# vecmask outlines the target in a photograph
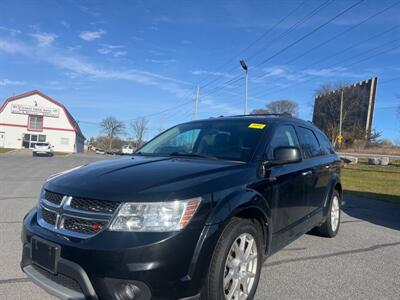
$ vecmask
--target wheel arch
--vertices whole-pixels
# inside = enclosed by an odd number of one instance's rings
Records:
[[[226,226],[232,218],[236,217],[248,219],[253,219],[258,222],[262,229],[263,239],[265,246],[266,253],[269,253],[272,232],[271,227],[271,209],[267,200],[258,192],[252,189],[243,189],[227,195],[222,199],[217,200],[217,204],[214,210],[212,220],[209,220],[210,223],[215,222],[220,223],[222,228]]]

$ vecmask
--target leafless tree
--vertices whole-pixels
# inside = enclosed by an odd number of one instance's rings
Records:
[[[288,113],[294,116],[298,116],[298,104],[295,102],[291,100],[275,100],[267,104],[264,108],[254,109],[251,113],[251,114],[258,115],[272,113],[279,114]]]
[[[144,141],[144,135],[147,129],[148,120],[147,119],[143,117],[139,117],[131,123],[131,126],[134,132],[134,135],[137,147],[143,146],[142,145]]]
[[[109,116],[102,120],[100,124],[101,131],[105,134],[109,141],[108,145],[108,149],[110,150],[112,149],[113,141],[116,137],[124,131],[125,127],[124,123],[118,120],[114,117],[113,116]]]
[[[260,109],[255,109],[251,111],[251,114],[254,115],[260,115],[267,114],[270,112],[266,109],[262,108]]]
[[[293,116],[298,116],[299,107],[297,103],[295,101],[289,100],[276,100],[271,102],[266,105],[266,109],[271,113],[280,114],[288,113],[292,115]]]

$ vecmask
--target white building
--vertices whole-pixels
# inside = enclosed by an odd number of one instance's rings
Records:
[[[38,142],[48,142],[54,146],[54,151],[67,152],[83,152],[85,139],[77,123],[68,111],[63,104],[36,90],[8,98],[0,108],[0,147],[11,148],[32,148]]]

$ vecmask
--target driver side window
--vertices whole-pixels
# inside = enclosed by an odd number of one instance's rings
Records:
[[[195,142],[197,139],[200,132],[200,129],[193,129],[191,130],[190,130],[178,133],[175,136],[168,140],[168,142],[163,144],[159,146],[157,150],[161,152],[175,152],[175,151],[179,152],[192,153]]]
[[[294,127],[290,125],[282,125],[277,127],[273,136],[268,146],[267,153],[267,157],[270,161],[274,159],[274,150],[279,147],[284,147],[295,146],[299,147],[299,143]]]

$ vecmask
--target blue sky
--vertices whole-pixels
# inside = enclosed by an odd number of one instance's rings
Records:
[[[379,77],[377,100],[373,127],[383,131],[384,135],[394,140],[400,140],[400,124],[396,117],[395,107],[398,102],[400,78],[400,4],[373,16],[398,1],[379,1],[365,0],[325,26],[323,24],[358,1],[306,0],[278,1],[59,1],[18,1],[2,0],[0,6],[0,100],[29,90],[38,89],[65,104],[78,121],[87,137],[99,134],[98,122],[110,114],[126,122],[145,115],[149,121],[148,137],[174,124],[191,119],[196,85],[200,84],[199,118],[243,113],[243,73],[238,60],[244,57],[249,67],[249,110],[263,106],[273,99],[290,99],[297,101],[300,106],[300,117],[310,119],[314,91],[320,84],[339,81],[353,83],[375,76]],[[299,42],[295,42],[320,26],[320,28]],[[291,47],[276,55],[279,51],[294,43]],[[319,48],[307,51],[324,42]],[[127,125],[127,134],[133,134]]]

